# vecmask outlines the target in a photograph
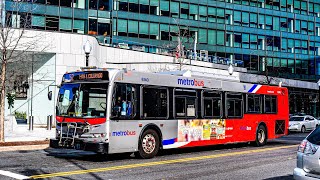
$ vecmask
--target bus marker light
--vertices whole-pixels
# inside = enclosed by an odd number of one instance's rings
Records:
[[[164,125],[165,124],[160,124],[160,127],[163,127]]]
[[[139,127],[142,127],[142,125],[143,124],[139,123]]]

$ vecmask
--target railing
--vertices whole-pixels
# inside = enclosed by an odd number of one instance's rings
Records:
[[[101,39],[97,37],[97,38],[101,45],[117,48],[129,50],[138,51],[149,53],[175,57],[176,56],[176,52],[175,48],[167,48],[146,44],[135,42],[125,41],[121,43],[109,43],[110,39]],[[190,50],[186,50],[180,51],[180,54],[184,54],[185,56],[179,58],[184,58],[188,59],[201,61],[208,62],[216,64],[229,65],[231,62],[234,66],[239,67],[244,67],[244,62],[241,60],[233,60],[233,61],[229,58],[221,57],[210,55],[198,53],[194,53],[193,50],[188,49]],[[199,52],[203,51],[205,50],[199,50],[201,51]],[[195,54],[197,54],[196,58]]]

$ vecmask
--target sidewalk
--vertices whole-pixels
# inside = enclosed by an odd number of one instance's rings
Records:
[[[5,142],[18,142],[37,141],[43,141],[48,140],[55,137],[55,128],[50,129],[52,130],[47,130],[45,126],[39,126],[35,125],[33,129],[34,130],[29,130],[29,128],[27,124],[19,124],[11,131],[5,131]]]
[[[5,143],[0,143],[0,152],[7,151],[29,150],[35,150],[44,149],[48,147],[49,145],[49,139],[55,137],[55,128],[50,129],[52,130],[47,130],[45,126],[43,126],[35,125],[33,131],[29,130],[29,126],[26,124],[17,124],[13,128],[5,130]]]

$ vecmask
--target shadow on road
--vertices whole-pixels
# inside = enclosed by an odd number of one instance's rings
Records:
[[[283,176],[268,178],[263,180],[293,180],[293,175],[285,175],[287,176]]]
[[[55,149],[49,148],[45,150],[48,154],[46,155],[58,158],[73,160],[71,159],[77,160],[95,162],[101,162],[121,160],[130,159],[135,158],[133,153],[126,153],[106,155],[107,154],[98,154],[91,152],[74,150],[70,149]],[[255,147],[249,143],[233,143],[235,144],[215,145],[200,147],[185,148],[175,149],[171,149],[161,150],[158,154],[159,157],[170,155],[187,154],[192,153],[212,151],[223,151],[233,149],[250,148]],[[294,137],[283,140],[273,140],[267,143],[268,147],[285,145],[290,144],[295,144],[302,141],[298,140],[297,142],[293,141]]]

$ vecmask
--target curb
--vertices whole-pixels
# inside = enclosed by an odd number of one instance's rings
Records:
[[[28,141],[12,142],[8,142],[0,143],[0,152],[11,151],[28,150],[37,150],[44,149],[49,147],[49,141],[47,140],[43,140],[45,141]]]
[[[48,148],[50,146],[47,144],[42,144],[40,145],[35,145],[19,146],[1,146],[0,148],[0,152],[16,151],[20,151],[35,150],[40,150]]]

